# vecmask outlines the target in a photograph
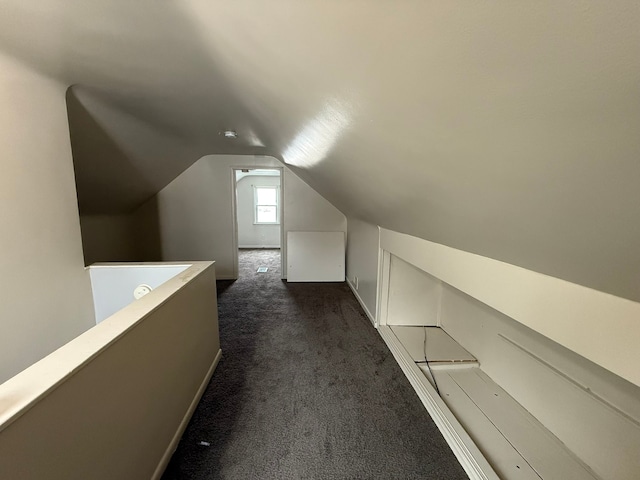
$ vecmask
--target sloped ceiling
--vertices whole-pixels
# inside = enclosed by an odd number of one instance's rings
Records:
[[[272,155],[288,163],[299,175],[345,213],[397,230],[640,301],[640,3],[635,0],[507,2],[349,0],[289,1],[239,0],[123,1],[3,0],[0,7],[0,48],[71,86],[67,96],[81,210],[87,213],[131,211],[205,153],[239,153]],[[238,130],[239,138],[231,141],[218,134],[226,128]]]

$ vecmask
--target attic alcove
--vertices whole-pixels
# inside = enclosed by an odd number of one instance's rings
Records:
[[[623,327],[638,309],[638,304],[608,296],[598,297],[599,293],[554,279],[387,230],[380,229],[380,298],[378,312],[379,330],[418,394],[472,478],[531,479],[635,479],[640,469],[640,461],[636,454],[640,446],[640,387],[629,380],[637,380],[634,358],[633,332]],[[591,332],[580,332],[594,325],[590,316],[597,319],[597,311],[608,312],[608,331],[594,337]],[[533,292],[544,291],[546,282],[556,290],[565,288],[565,296],[535,296]],[[589,360],[599,358],[599,349],[611,362]],[[523,297],[522,284],[527,284],[531,295]],[[552,320],[558,315],[566,320],[564,326]],[[578,326],[573,330],[566,330],[571,321]],[[607,342],[611,342],[619,350],[614,353]],[[584,310],[590,302],[594,307]]]
[[[464,263],[435,271],[401,251],[382,249],[434,276],[442,319],[456,319],[441,327],[480,361],[480,368],[536,416],[556,415],[545,425],[559,437],[572,438],[590,425],[606,434],[584,433],[585,448],[572,446],[604,478],[624,478],[640,470],[633,459],[640,450],[633,425],[640,417],[637,408],[640,278],[639,126],[640,49],[638,0],[561,2],[394,2],[294,2],[138,2],[104,1],[86,3],[6,0],[0,16],[1,156],[3,169],[2,234],[2,326],[0,370],[8,377],[71,339],[91,323],[91,291],[84,265],[99,260],[216,259],[221,278],[234,278],[227,187],[213,182],[215,163],[232,166],[231,159],[202,157],[212,152],[283,157],[294,139],[316,118],[325,118],[340,130],[313,149],[328,155],[300,175],[331,203],[316,198],[314,213],[290,210],[293,231],[313,230],[304,217],[322,218],[321,230],[344,231],[346,220],[332,205],[349,215],[348,275],[372,321],[384,321],[375,305],[385,299],[377,278],[378,225],[510,265],[530,269],[503,282]],[[472,345],[454,326],[500,325],[501,314],[556,343],[521,341],[512,335],[494,336],[497,351],[537,368],[517,367],[516,362],[491,360],[492,349]],[[71,130],[73,157],[87,168],[76,170],[85,258],[81,241],[67,132]],[[217,132],[228,127],[252,134],[246,143],[230,147]],[[585,409],[573,407],[585,399],[605,408],[583,422]],[[540,294],[537,271],[557,279]],[[410,361],[405,366],[415,381],[426,376]],[[525,394],[529,385],[556,384],[561,386]],[[75,102],[65,110],[64,95],[70,82]],[[466,274],[468,283],[451,280],[456,267]],[[207,189],[220,191],[222,202],[213,204]],[[247,164],[270,163],[255,158]]]
[[[238,273],[237,258],[238,233],[235,218],[235,192],[234,169],[281,169],[283,190],[282,227],[284,232],[346,232],[346,216],[278,160],[272,157],[248,155],[207,155],[198,160],[158,192],[132,211],[123,213],[82,213],[81,207],[80,222],[85,263],[135,261],[184,261],[215,260],[218,279],[235,279]],[[283,274],[286,278],[287,247],[285,234],[281,245],[283,257]]]

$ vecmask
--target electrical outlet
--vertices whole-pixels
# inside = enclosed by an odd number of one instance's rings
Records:
[[[358,277],[356,276],[354,276],[354,285],[356,290],[358,290]]]

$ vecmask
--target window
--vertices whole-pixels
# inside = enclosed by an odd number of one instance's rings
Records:
[[[275,186],[254,186],[254,193],[255,215],[255,224],[278,224],[279,222],[278,204],[279,192],[279,187]]]

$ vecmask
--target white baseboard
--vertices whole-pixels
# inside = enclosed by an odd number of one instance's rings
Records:
[[[467,433],[410,356],[388,326],[382,325],[377,329],[384,340],[416,392],[428,412],[432,418],[470,479],[475,480],[499,480],[498,476]]]
[[[206,388],[218,364],[222,354],[222,350],[219,349],[213,361],[180,424],[170,443],[164,453],[152,477],[152,480],[159,480],[164,472],[172,456],[175,451],[182,436]]]
[[[358,291],[355,288],[351,281],[347,278],[346,277],[346,281],[349,286],[354,294],[354,295],[363,309],[365,313],[371,322],[373,326],[377,328],[377,324],[375,318],[371,313],[359,295]]]

